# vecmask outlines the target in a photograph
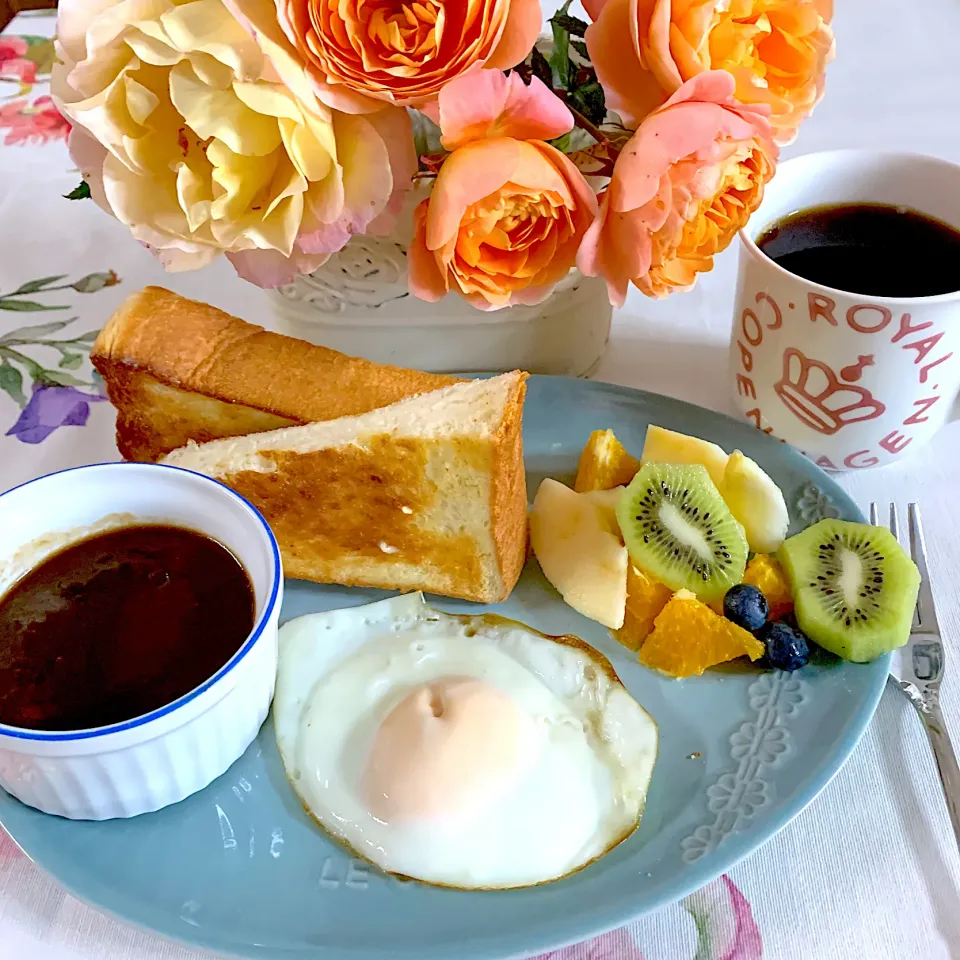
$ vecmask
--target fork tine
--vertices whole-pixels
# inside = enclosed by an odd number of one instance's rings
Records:
[[[917,624],[926,631],[939,633],[926,560],[926,550],[919,508],[917,503],[909,503],[908,508],[908,520],[911,555],[919,570],[921,579],[917,603]]]
[[[896,504],[891,502],[889,505],[889,529],[897,541],[903,546],[904,544],[900,534],[898,513]]]
[[[877,526],[879,522],[878,506],[876,502],[871,502],[869,509],[869,521],[871,525]]]

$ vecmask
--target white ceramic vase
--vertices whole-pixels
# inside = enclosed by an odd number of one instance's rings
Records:
[[[274,314],[274,330],[374,361],[433,372],[523,369],[535,373],[586,376],[599,364],[608,340],[612,312],[603,281],[572,271],[541,305],[512,307],[492,312],[478,311],[454,293],[434,304],[414,298],[407,286],[407,252],[412,236],[412,210],[424,193],[416,189],[394,232],[387,237],[357,236],[314,273],[298,277],[293,283],[268,293]]]

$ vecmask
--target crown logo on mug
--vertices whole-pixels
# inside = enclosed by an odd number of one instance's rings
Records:
[[[826,363],[806,357],[800,350],[790,347],[783,352],[783,375],[773,388],[781,400],[804,424],[825,435],[833,435],[847,424],[873,419],[882,415],[887,408],[865,388],[841,382],[837,375]]]

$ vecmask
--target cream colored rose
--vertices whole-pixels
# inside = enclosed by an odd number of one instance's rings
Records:
[[[194,269],[225,252],[241,275],[265,287],[287,282],[295,273],[314,269],[354,233],[373,229],[396,188],[407,186],[416,166],[406,112],[392,107],[363,117],[339,113],[318,102],[302,70],[290,56],[283,36],[252,38],[220,0],[63,0],[59,9],[59,63],[52,76],[52,90],[60,110],[73,122],[70,150],[97,203],[120,220],[172,270]]]

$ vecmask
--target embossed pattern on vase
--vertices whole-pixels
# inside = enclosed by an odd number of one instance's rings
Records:
[[[334,314],[342,312],[348,307],[375,309],[398,299],[408,296],[406,250],[402,244],[389,239],[370,236],[359,236],[351,239],[344,248],[311,274],[300,276],[293,282],[279,288],[278,293],[287,300],[307,303],[320,312]]]

